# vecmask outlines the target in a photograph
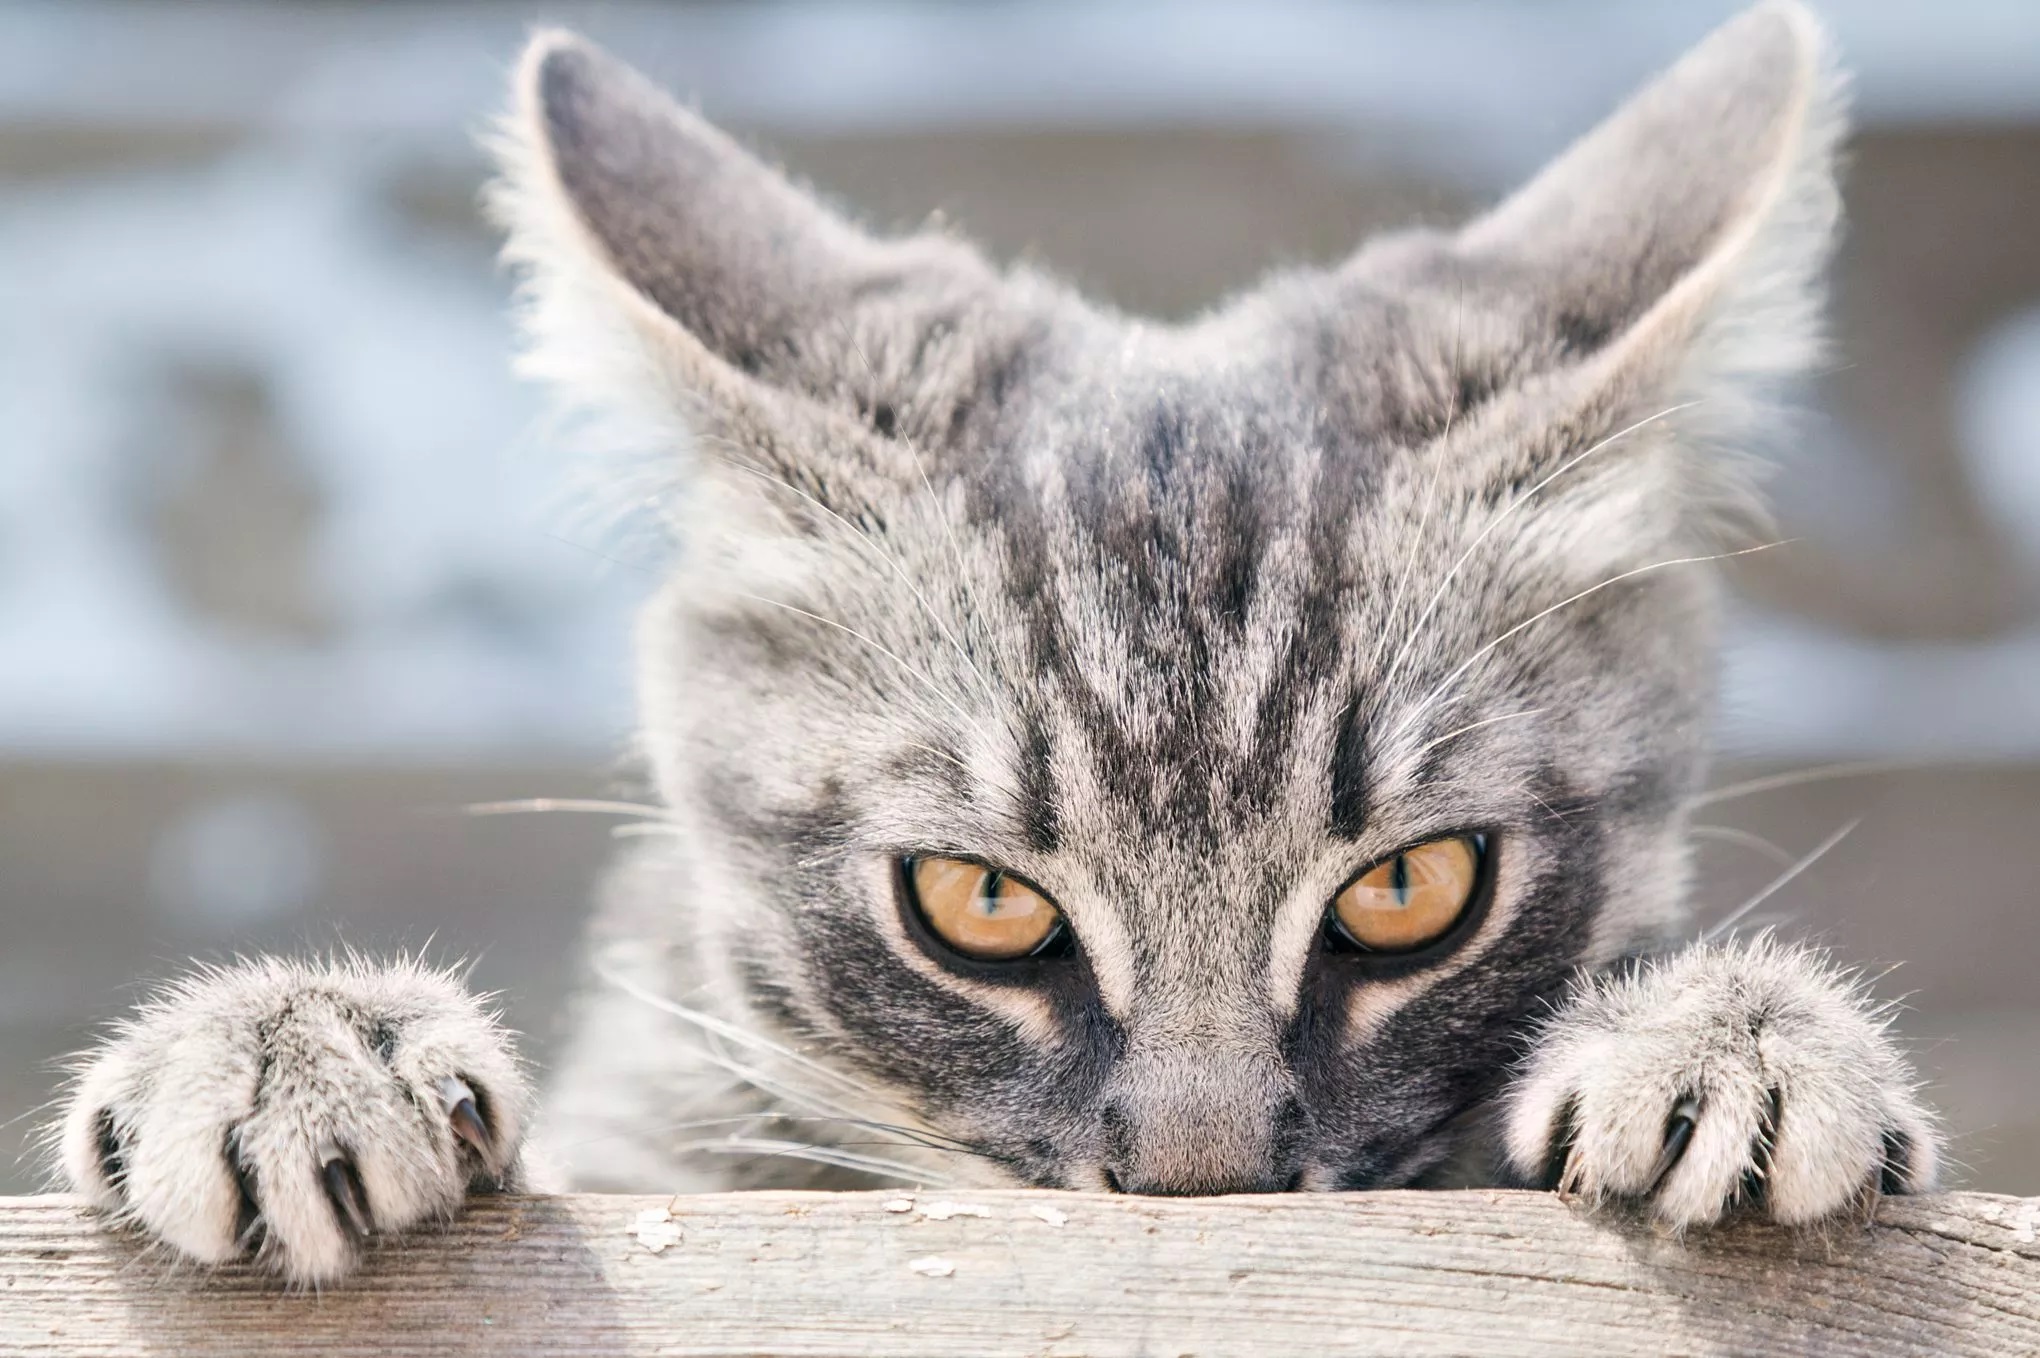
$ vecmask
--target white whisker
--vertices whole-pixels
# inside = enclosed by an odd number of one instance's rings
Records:
[[[720,1039],[711,1035],[700,1045],[682,1046],[678,1050],[701,1060],[713,1068],[730,1076],[742,1087],[754,1090],[786,1105],[820,1115],[854,1117],[858,1110],[849,1104],[814,1090],[800,1088],[755,1066],[739,1061],[715,1045]]]
[[[1668,416],[1693,407],[1701,402],[1691,401],[1667,408],[1610,435],[1565,462],[1512,500],[1486,524],[1448,569],[1378,686],[1385,691],[1402,666],[1452,581],[1483,542],[1518,509],[1562,475],[1632,433]]]
[[[527,798],[521,799],[471,804],[462,809],[469,815],[531,814],[563,812],[616,815],[664,820],[670,818],[670,812],[662,806],[607,800],[572,798]]]
[[[987,696],[996,704],[999,699],[989,680],[919,587],[894,557],[884,549],[871,535],[815,496],[791,482],[763,470],[735,460],[726,459],[729,464],[799,495],[846,529],[852,537],[870,551],[900,579],[948,644],[955,650]]]
[[[1850,761],[1755,778],[1702,793],[1687,803],[1688,809],[1699,809],[1737,798],[1838,778],[1875,775],[1880,773],[1927,770],[1946,766],[1947,760],[1901,759]]]
[[[1002,781],[986,778],[957,756],[933,746],[913,741],[902,742],[904,748],[917,749],[950,763],[972,778],[1006,794],[1017,802],[1026,800],[1017,789]]]
[[[659,821],[643,821],[612,827],[609,833],[611,838],[620,839],[659,836],[678,836],[684,833],[680,825]]]
[[[1814,849],[1795,862],[1768,885],[1701,934],[1702,941],[1712,941],[1727,931],[1822,858],[1861,824],[1861,817],[1846,823]]]
[[[1379,665],[1393,632],[1394,621],[1399,616],[1416,563],[1423,555],[1424,536],[1438,498],[1437,491],[1443,476],[1446,460],[1441,450],[1450,437],[1459,407],[1459,374],[1461,363],[1460,343],[1463,336],[1463,278],[1455,322],[1454,356],[1452,365],[1453,393],[1442,433],[1433,445],[1431,473],[1423,497],[1423,508],[1378,635],[1369,656],[1368,669],[1370,673]]]
[[[733,1136],[726,1138],[684,1142],[670,1148],[675,1153],[735,1154],[798,1159],[915,1183],[942,1186],[953,1182],[950,1178],[907,1163],[809,1143]]]
[[[1711,825],[1694,825],[1689,827],[1689,833],[1696,838],[1711,839],[1744,847],[1769,857],[1783,866],[1795,861],[1790,853],[1774,843],[1758,835],[1734,827]]]
[[[1542,715],[1549,708],[1537,708],[1501,714],[1466,724],[1444,735],[1435,738],[1419,748],[1417,753],[1419,757],[1436,747],[1480,728],[1508,721],[1526,719]]]
[[[973,613],[980,617],[987,616],[971,584],[971,573],[942,500],[934,488],[917,442],[904,434],[895,434],[896,438],[908,451],[927,497],[931,509],[942,526],[945,538],[957,567],[957,583]],[[875,396],[879,383],[876,372],[860,344],[852,336],[849,344],[872,383]]]
[[[930,677],[895,653],[864,633],[841,622],[781,601],[739,591],[740,596],[756,602],[776,607],[841,631],[865,644],[875,652],[891,660],[904,671],[919,681],[930,694],[948,706],[968,728],[989,744],[991,740],[988,734],[953,697],[948,694]]]
[[[1498,647],[1536,623],[1607,588],[1635,577],[1676,566],[1701,564],[1744,556],[1784,545],[1787,539],[1732,551],[1665,560],[1617,573],[1546,608],[1508,629],[1475,651],[1451,671],[1430,690],[1411,713],[1400,722],[1391,736],[1391,742],[1409,728],[1428,711],[1433,701],[1475,664]]]
[[[646,990],[611,969],[597,966],[597,977],[632,998],[726,1040],[780,1057],[828,1079],[856,1093],[873,1095],[877,1092],[870,1086],[832,1067],[761,1035],[742,1028],[726,1020]]]
[[[740,1115],[691,1119],[607,1132],[555,1145],[557,1150],[578,1149],[610,1141],[668,1135],[728,1126],[759,1129],[766,1124],[827,1124],[848,1126],[893,1137],[897,1144],[948,1154],[958,1154],[993,1160],[1003,1159],[958,1139],[856,1117],[825,1115],[798,1115],[769,1109]]]

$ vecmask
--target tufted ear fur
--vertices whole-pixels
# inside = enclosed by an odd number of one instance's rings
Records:
[[[1396,236],[1362,247],[1315,305],[1331,308],[1334,348],[1329,404],[1363,427],[1385,427],[1413,447],[1451,430],[1478,449],[1465,475],[1520,490],[1603,438],[1648,420],[1612,454],[1555,484],[1543,502],[1565,501],[1612,554],[1660,549],[1671,539],[1708,541],[1762,517],[1745,456],[1775,430],[1780,390],[1820,356],[1821,279],[1839,215],[1834,159],[1843,128],[1842,89],[1815,21],[1791,0],[1771,0],[1724,25],[1501,204],[1455,233]],[[1399,364],[1384,379],[1382,353]]]
[[[602,417],[651,425],[652,441],[671,448],[693,432],[737,451],[742,461],[811,487],[827,483],[856,496],[845,481],[897,472],[895,438],[938,444],[967,407],[986,354],[1008,332],[997,321],[1018,314],[1012,287],[967,246],[934,232],[885,241],[854,227],[624,65],[571,34],[547,31],[531,41],[517,77],[515,107],[494,147],[502,172],[491,202],[509,237],[504,256],[522,274],[527,345],[523,369]]]
[[[1716,517],[1741,518],[1752,507],[1734,456],[1756,435],[1780,386],[1803,373],[1821,354],[1821,280],[1840,213],[1834,162],[1844,127],[1842,86],[1816,21],[1792,0],[1772,0],[1724,25],[1511,197],[1459,233],[1454,252],[1481,274],[1512,280],[1522,322],[1562,358],[1569,401],[1595,413],[1580,423],[1603,429],[1671,410],[1664,428],[1692,450],[1688,498]]]
[[[1484,474],[1511,483],[1638,419],[1655,418],[1648,436],[1625,441],[1626,462],[1658,473],[1612,488],[1598,476],[1570,477],[1567,492],[1598,500],[1602,519],[1640,503],[1672,510],[1666,532],[1747,520],[1757,511],[1740,459],[1781,385],[1818,356],[1819,281],[1838,214],[1833,162],[1842,127],[1840,86],[1816,23],[1792,0],[1771,0],[1725,25],[1513,196],[1454,235],[1394,238],[1368,246],[1333,277],[1305,277],[1308,308],[1333,318],[1331,410],[1352,412],[1354,427],[1433,436],[1458,416],[1516,451]],[[690,429],[843,506],[913,473],[902,459],[962,441],[971,410],[999,391],[1011,358],[1065,301],[1048,283],[997,273],[966,245],[936,233],[880,240],[845,221],[618,62],[574,37],[554,32],[536,37],[522,63],[496,200],[528,297],[526,369],[597,412],[649,420],[659,446],[674,447]]]
[[[1520,269],[1537,281],[1547,325],[1580,347],[1602,350],[1610,366],[1637,369],[1636,377],[1673,382],[1686,393],[1712,397],[1725,385],[1793,375],[1818,355],[1819,280],[1839,213],[1833,163],[1843,124],[1838,78],[1828,64],[1823,36],[1810,15],[1794,3],[1768,3],[1747,12],[1717,31],[1513,196],[1460,233],[1459,249],[1472,259]]]

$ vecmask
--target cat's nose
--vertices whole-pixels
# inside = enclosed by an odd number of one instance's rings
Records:
[[[1227,1106],[1185,1106],[1187,1101],[1168,1100],[1162,1107],[1137,1108],[1132,1100],[1114,1099],[1101,1108],[1101,1168],[1106,1187],[1122,1193],[1176,1196],[1203,1196],[1294,1191],[1301,1186],[1302,1171],[1297,1154],[1302,1113],[1293,1099],[1282,1099],[1272,1109],[1261,1099],[1249,1099]]]

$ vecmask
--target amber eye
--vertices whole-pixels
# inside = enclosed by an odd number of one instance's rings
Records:
[[[945,944],[969,958],[990,961],[1007,961],[1033,956],[1047,949],[1062,933],[1062,917],[1056,906],[1037,890],[1006,873],[973,862],[941,857],[909,859],[907,879],[920,916]]]
[[[1477,889],[1485,846],[1484,836],[1463,836],[1436,840],[1407,848],[1373,866],[1341,890],[1332,903],[1332,925],[1345,940],[1368,952],[1409,952],[1441,938],[1464,914]]]

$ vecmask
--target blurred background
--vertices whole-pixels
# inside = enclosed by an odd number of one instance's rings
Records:
[[[615,530],[547,439],[535,397],[507,377],[506,286],[476,206],[484,131],[525,30],[539,20],[582,28],[879,225],[910,226],[938,209],[1003,256],[1029,255],[1126,307],[1181,317],[1282,262],[1334,259],[1378,227],[1452,220],[1495,198],[1737,6],[1696,0],[1397,0],[1136,5],[1103,0],[775,4],[193,3],[0,0],[0,1193],[34,1182],[15,1156],[53,1087],[50,1061],[188,956],[343,943],[471,956],[545,1060],[588,888],[611,844],[600,816],[471,817],[475,801],[626,793],[627,618],[657,569],[654,545]],[[1698,889],[1703,920],[1728,912],[1852,820],[1858,828],[1764,904],[1885,977],[1976,1188],[2040,1192],[2040,900],[2029,865],[2040,815],[2040,7],[2026,0],[1823,4],[1857,82],[1859,113],[1834,314],[1840,354],[1773,486],[1790,546],[1738,563],[1720,783],[1869,760],[1885,771],[1765,786],[1707,808]]]

